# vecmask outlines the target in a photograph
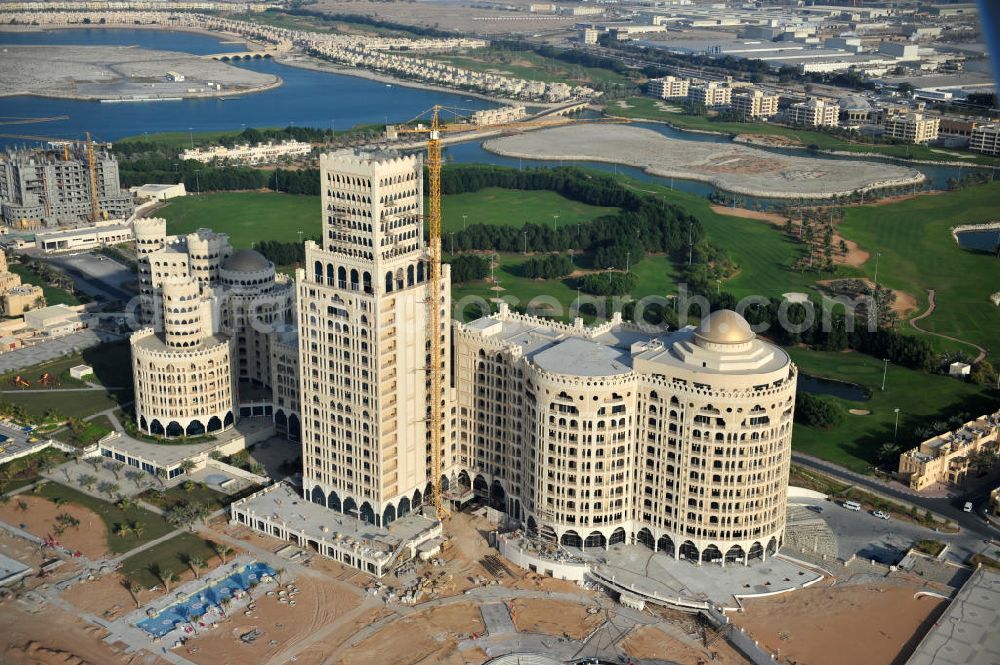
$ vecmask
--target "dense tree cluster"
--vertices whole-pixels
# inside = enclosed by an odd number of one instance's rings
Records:
[[[451,266],[451,278],[453,283],[461,283],[483,279],[489,272],[490,263],[488,259],[480,255],[472,254],[465,254],[454,257],[449,262]]]
[[[425,37],[452,38],[456,37],[456,33],[440,29],[387,21],[363,14],[339,13],[330,13],[296,7],[284,10],[274,9],[268,11],[279,12],[295,16],[313,17],[328,22],[336,22],[361,25],[388,30],[392,30],[412,35]]]
[[[540,278],[549,279],[563,277],[573,272],[574,266],[570,257],[563,254],[552,254],[542,257],[534,257],[520,265],[520,271],[523,276],[531,278]]]
[[[635,289],[638,279],[635,273],[613,272],[601,272],[584,275],[579,281],[579,287],[582,291],[599,296],[612,296],[628,294]]]
[[[296,241],[294,242],[283,242],[271,240],[256,242],[255,249],[277,266],[287,266],[304,263],[304,243]],[[316,237],[311,239],[320,243],[320,238]]]
[[[795,415],[795,421],[808,426],[825,429],[831,428],[839,424],[843,419],[843,410],[833,402],[811,394],[800,391],[796,394]]]

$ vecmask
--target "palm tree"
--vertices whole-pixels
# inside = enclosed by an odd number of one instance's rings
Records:
[[[114,535],[124,540],[132,533],[129,524],[117,523],[114,526],[113,531]]]
[[[191,568],[194,573],[196,578],[200,578],[199,570],[208,566],[200,557],[194,556],[196,557],[190,557],[189,562]]]
[[[166,470],[160,467],[157,467],[155,474],[157,478],[160,482],[161,486],[165,487],[165,479],[167,478],[167,474]]]
[[[233,553],[233,549],[225,544],[219,544],[216,550],[224,566],[226,563],[227,557]]]
[[[86,474],[80,474],[77,479],[80,485],[89,491],[94,485],[98,479],[94,476]]]
[[[129,592],[138,610],[142,606],[138,598],[138,594],[141,590],[141,586],[129,577],[122,577],[121,582],[122,586]]]
[[[16,505],[19,510],[25,513],[28,509],[28,505],[24,500],[20,499],[19,498]]]
[[[140,521],[136,520],[131,522],[129,526],[136,539],[140,539],[142,537],[144,530],[144,524]]]
[[[196,466],[195,462],[189,459],[182,460],[180,467],[184,473],[189,474]]]
[[[168,594],[170,590],[170,584],[180,581],[179,575],[175,571],[170,571],[165,575],[164,580],[165,589]]]

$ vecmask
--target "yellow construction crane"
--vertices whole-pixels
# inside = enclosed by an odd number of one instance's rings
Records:
[[[442,412],[441,405],[443,380],[441,366],[442,351],[440,294],[441,288],[441,202],[442,132],[477,132],[495,130],[516,130],[558,126],[579,121],[555,115],[542,119],[484,124],[474,124],[467,122],[442,122],[441,111],[448,111],[460,118],[460,110],[436,105],[407,124],[386,129],[389,137],[400,134],[426,134],[429,209],[427,213],[430,267],[428,328],[431,345],[430,358],[427,368],[430,378],[430,394],[432,401],[430,411],[430,423],[432,454],[431,481],[436,515],[440,520],[445,514],[440,483],[442,468]],[[581,122],[628,122],[628,119],[613,117]],[[429,116],[429,125],[413,124]]]
[[[63,161],[69,161],[69,145],[83,145],[85,150],[89,173],[91,198],[91,221],[96,222],[100,220],[102,215],[99,202],[99,195],[96,168],[96,160],[94,150],[95,143],[91,138],[90,133],[86,132],[86,140],[72,139],[66,139],[50,136],[0,133],[0,138],[5,138],[62,144],[62,150],[61,154]],[[44,121],[49,119],[34,119],[38,121]],[[63,117],[54,117],[53,119],[60,119]],[[43,190],[45,187],[45,183],[43,178]],[[1,120],[0,124],[5,124]]]

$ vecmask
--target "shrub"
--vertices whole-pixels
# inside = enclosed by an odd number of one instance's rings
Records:
[[[816,428],[829,429],[839,424],[843,418],[843,411],[839,406],[830,401],[805,392],[799,392],[796,397],[795,416],[796,422]]]

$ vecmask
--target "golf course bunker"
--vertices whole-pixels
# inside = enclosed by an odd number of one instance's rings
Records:
[[[670,138],[650,129],[621,125],[583,124],[542,130],[488,140],[483,145],[485,150],[504,156],[528,159],[609,162],[640,168],[652,175],[704,181],[727,191],[768,198],[827,198],[856,191],[922,183],[925,178],[921,171],[896,165],[858,160],[841,160],[799,155],[785,155],[742,145],[694,141]]]

